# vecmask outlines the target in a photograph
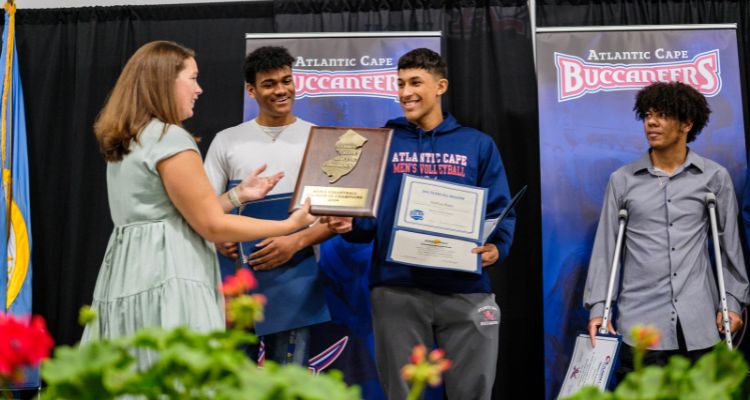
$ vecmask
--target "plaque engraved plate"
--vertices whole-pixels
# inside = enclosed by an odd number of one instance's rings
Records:
[[[312,204],[323,206],[358,207],[364,207],[366,204],[368,189],[364,188],[348,188],[338,187],[316,186],[306,186],[303,191],[302,198],[310,197]]]

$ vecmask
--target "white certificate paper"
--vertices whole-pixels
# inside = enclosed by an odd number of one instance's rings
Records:
[[[620,345],[620,337],[610,336],[596,336],[596,347],[592,347],[590,338],[588,334],[579,334],[576,339],[574,350],[569,366],[558,397],[562,398],[571,396],[584,386],[597,386],[604,391],[613,373]]]
[[[486,189],[408,175],[404,175],[395,226],[403,228],[459,237],[476,241],[480,240],[483,225],[486,195]]]
[[[477,272],[477,254],[471,253],[472,249],[477,246],[475,242],[403,230],[396,230],[393,236],[390,258],[401,263],[435,268],[450,269],[468,272]]]
[[[481,244],[486,204],[486,189],[404,174],[390,247],[387,260],[420,267],[447,269],[476,273],[481,273],[481,257],[470,250]]]

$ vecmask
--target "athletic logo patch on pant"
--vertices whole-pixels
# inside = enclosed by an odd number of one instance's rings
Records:
[[[484,306],[479,308],[477,312],[481,315],[479,324],[481,325],[479,326],[498,325],[499,323],[499,311],[497,307],[493,306]]]

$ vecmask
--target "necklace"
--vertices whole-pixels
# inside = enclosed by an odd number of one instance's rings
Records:
[[[278,138],[289,125],[279,126],[274,126],[270,127],[266,126],[258,125],[264,133],[270,137],[273,143],[274,142],[278,139]]]
[[[661,169],[657,167],[653,167],[653,174],[657,177],[659,184],[660,187],[662,187],[667,183],[669,182],[670,177],[666,172]]]

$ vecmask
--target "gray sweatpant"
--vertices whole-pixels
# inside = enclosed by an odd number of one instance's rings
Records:
[[[400,368],[409,362],[409,357],[414,346],[421,343],[430,349],[434,343],[445,351],[446,357],[454,363],[444,376],[445,387],[448,400],[490,399],[496,371],[499,343],[500,310],[494,299],[494,294],[488,293],[455,294],[443,295],[413,288],[379,286],[372,289],[371,294],[376,361],[379,378],[388,398],[392,400],[402,400],[407,398],[409,387],[400,375]]]

